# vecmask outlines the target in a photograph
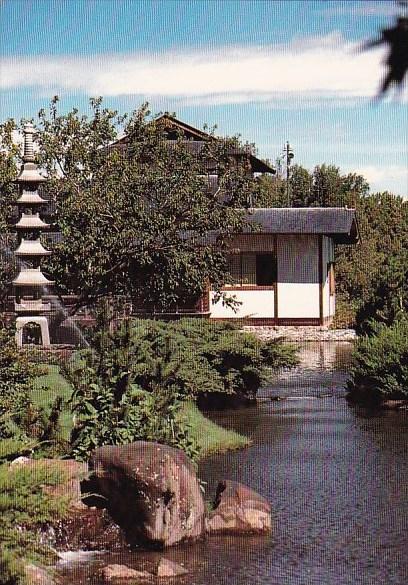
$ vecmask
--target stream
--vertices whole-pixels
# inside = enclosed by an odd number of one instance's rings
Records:
[[[400,412],[373,412],[349,406],[343,396],[352,344],[335,342],[300,344],[301,363],[296,369],[282,372],[272,385],[261,390],[259,405],[241,410],[210,413],[218,423],[248,435],[254,442],[249,449],[209,457],[200,466],[199,475],[207,484],[207,492],[213,495],[218,479],[227,478],[242,482],[266,497],[273,506],[273,532],[271,537],[213,537],[204,542],[165,550],[164,557],[184,564],[190,575],[172,581],[189,585],[403,585],[408,584],[408,414]],[[118,553],[74,553],[66,555],[59,565],[59,571],[67,585],[100,584],[97,574],[101,566],[108,563],[118,563],[145,568],[164,553],[123,551]],[[279,396],[279,401],[269,399]]]

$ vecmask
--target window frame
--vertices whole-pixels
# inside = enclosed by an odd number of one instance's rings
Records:
[[[266,290],[275,290],[277,282],[277,257],[275,253],[271,252],[256,252],[242,251],[244,252],[235,253],[230,256],[240,256],[240,282],[238,283],[225,284],[222,288],[222,290],[235,291],[239,291],[243,290],[248,291],[255,290],[253,291]],[[273,270],[275,279],[273,283],[268,285],[261,285],[256,283],[243,283],[243,256],[248,255],[254,256],[255,266],[255,282],[258,278],[257,269],[258,267],[257,262],[257,256],[270,256],[275,265]],[[232,276],[232,272],[228,273]]]

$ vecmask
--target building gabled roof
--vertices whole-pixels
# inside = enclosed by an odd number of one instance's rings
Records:
[[[260,227],[260,233],[267,234],[320,234],[333,237],[336,243],[356,243],[359,238],[359,233],[355,210],[346,208],[319,208],[254,208],[249,211],[247,218],[250,222]]]
[[[205,142],[212,139],[217,139],[206,132],[193,127],[183,122],[168,114],[164,114],[157,118],[155,122],[161,122],[165,125],[169,138],[170,143],[176,140],[178,135],[184,137],[186,146],[194,153],[198,153],[203,147]],[[252,172],[257,173],[268,173],[275,174],[276,172],[272,166],[253,155],[249,154]],[[117,145],[125,148],[129,138],[125,135],[113,143],[111,146]],[[237,157],[247,155],[245,149],[236,149],[231,150],[230,154]]]

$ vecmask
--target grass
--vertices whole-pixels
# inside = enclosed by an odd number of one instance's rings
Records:
[[[200,452],[200,460],[212,454],[248,447],[251,443],[250,439],[234,431],[226,429],[205,417],[194,403],[190,402],[184,406],[184,413],[190,426],[191,431],[191,435]]]
[[[184,413],[191,430],[191,435],[200,452],[200,459],[212,454],[244,448],[251,444],[250,439],[234,431],[226,429],[205,417],[194,403],[190,402],[184,406]],[[36,378],[32,394],[33,402],[40,407],[48,408],[59,394],[64,400],[68,401],[72,393],[72,385],[61,375],[58,365],[40,364],[46,373]],[[72,416],[68,404],[62,411],[60,422],[62,438],[69,441],[70,433],[73,425]]]
[[[41,368],[46,372],[35,379],[34,385],[31,396],[34,403],[38,406],[48,409],[57,396],[61,396],[67,402],[71,397],[72,391],[72,387],[68,381],[63,377],[57,365],[41,364]],[[67,405],[62,411],[60,421],[62,439],[69,440],[71,430],[73,425],[72,415]]]

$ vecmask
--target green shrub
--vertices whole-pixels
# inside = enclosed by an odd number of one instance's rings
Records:
[[[360,338],[357,344],[353,355],[354,361],[351,371],[351,378],[348,384],[349,392],[349,398],[354,401],[364,403],[380,403],[385,400],[392,399],[408,399],[408,320],[400,319],[391,326],[379,325],[372,325],[374,331],[373,335]]]
[[[68,507],[69,498],[60,497],[56,498],[46,493],[45,487],[58,485],[67,479],[61,469],[50,468],[47,462],[39,463],[34,467],[20,466],[11,467],[7,464],[0,465],[0,534],[1,538],[0,563],[0,585],[19,585],[25,583],[24,574],[24,566],[28,561],[36,563],[45,563],[56,560],[55,555],[51,549],[40,542],[37,529],[64,516]]]
[[[114,380],[103,383],[99,382],[78,384],[72,399],[72,409],[76,416],[76,423],[71,436],[73,456],[81,460],[86,460],[92,450],[101,445],[114,444],[124,444],[139,440],[155,441],[183,449],[194,461],[198,454],[194,444],[189,437],[187,420],[178,416],[183,404],[177,393],[177,389],[169,387],[165,388],[156,387],[154,392],[147,392],[132,384],[119,398]],[[96,373],[90,369],[88,382]]]
[[[16,457],[27,451],[27,444],[31,450],[36,450],[37,454],[46,454],[50,456],[63,453],[67,447],[59,437],[60,417],[63,407],[63,400],[56,395],[47,406],[42,406],[34,398],[34,391],[38,393],[44,393],[43,389],[38,387],[37,381],[44,372],[44,367],[30,362],[28,353],[18,349],[15,342],[13,329],[0,328],[0,440],[9,440],[0,447],[0,451],[6,449],[4,459],[13,459],[13,450]],[[7,454],[6,445],[11,449]]]
[[[254,396],[259,387],[268,379],[271,369],[275,370],[285,366],[291,366],[297,363],[296,353],[293,347],[285,344],[280,340],[263,342],[250,333],[239,331],[234,324],[194,319],[182,319],[178,321],[168,322],[145,320],[133,320],[130,330],[129,360],[132,380],[147,390],[155,382],[163,383],[164,377],[179,388],[180,394],[187,397],[194,397],[202,393],[213,392],[238,393]],[[123,336],[124,327],[117,329],[115,336]]]
[[[26,415],[29,397],[30,386],[37,371],[35,367],[31,364],[23,353],[19,351],[16,345],[12,329],[0,328],[0,438],[8,438],[25,431],[21,428],[23,417]]]
[[[179,363],[174,359],[172,350],[166,343],[162,352],[150,339],[135,338],[130,322],[126,321],[123,325],[113,332],[107,334],[103,330],[94,338],[96,349],[79,352],[64,370],[75,389],[72,398],[72,407],[76,420],[76,424],[71,435],[73,455],[80,459],[86,459],[91,451],[99,445],[114,444],[123,444],[138,440],[152,440],[183,449],[194,460],[197,456],[197,452],[188,432],[188,424],[185,418],[179,416],[186,389],[182,384],[176,384],[182,379],[177,373]]]
[[[231,325],[188,319],[167,323],[159,321],[127,319],[115,329],[100,328],[94,331],[92,338],[93,348],[77,352],[65,366],[65,373],[74,388],[72,406],[76,419],[76,425],[72,433],[73,455],[84,460],[97,445],[125,443],[139,439],[154,440],[182,448],[193,459],[197,457],[196,442],[192,440],[188,421],[176,414],[182,411],[183,403],[205,393],[215,392],[231,394],[238,392],[254,398],[257,390],[273,369],[296,363],[295,350],[279,341],[264,343],[251,334],[238,331]]]

